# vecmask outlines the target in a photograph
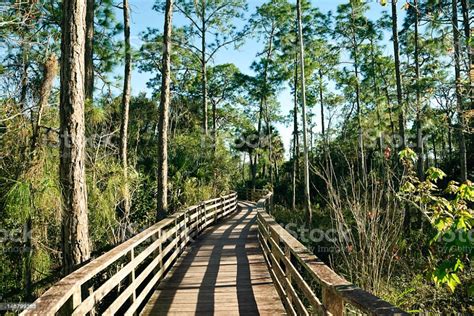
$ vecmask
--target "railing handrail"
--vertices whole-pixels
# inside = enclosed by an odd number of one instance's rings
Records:
[[[268,212],[272,207],[272,199],[273,193],[269,192],[257,202],[259,239],[268,265],[278,291],[289,314],[306,315],[316,313],[339,315],[343,314],[345,303],[353,306],[362,311],[371,315],[407,315],[407,313],[395,306],[352,284],[336,273],[311,252],[300,242],[280,225],[275,220]],[[308,282],[302,276],[302,270],[308,274],[312,281],[316,281],[322,288],[322,303]],[[307,307],[308,302],[313,310]],[[295,267],[297,261],[299,267]]]
[[[147,295],[146,291],[150,291],[156,283],[162,277],[190,240],[218,219],[226,216],[237,209],[237,193],[234,192],[224,196],[205,201],[200,204],[189,207],[166,218],[150,227],[76,270],[59,281],[50,288],[34,302],[31,306],[21,313],[21,315],[53,315],[66,309],[68,314],[85,314],[93,310],[98,303],[116,287],[122,284],[126,278],[129,282],[124,286],[124,290],[118,293],[117,297],[106,311],[112,313],[122,307],[131,298],[131,305],[125,314],[133,314]],[[109,268],[115,264],[121,264],[119,270],[103,283],[96,288],[88,288],[89,295],[85,294],[84,286]],[[149,259],[153,259],[146,268],[141,271],[139,275],[135,275],[140,264]],[[148,284],[138,293],[137,288],[148,279]],[[124,263],[117,262],[128,255],[129,262]],[[145,247],[138,255],[135,250],[141,246]],[[149,279],[152,271],[156,271],[150,281]],[[175,236],[173,240],[168,241],[171,236]],[[146,244],[149,239],[150,243]]]
[[[248,188],[244,188],[242,189],[237,189],[237,191],[239,198],[249,201],[256,201],[260,199],[268,193],[268,190],[264,189]]]

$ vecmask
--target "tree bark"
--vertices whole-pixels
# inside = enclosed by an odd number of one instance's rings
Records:
[[[297,118],[298,112],[298,92],[297,94],[298,88],[298,61],[297,54],[295,54],[295,61],[294,84],[294,97],[293,130],[293,163],[292,186],[292,209],[296,211],[296,186],[298,159],[298,122]]]
[[[252,160],[252,156],[250,152],[249,151],[250,168],[252,180],[252,188],[255,189],[256,187],[256,183],[257,165],[257,154],[254,154],[254,158]]]
[[[452,133],[452,124],[450,119],[448,122],[448,147],[449,159],[450,161],[453,155],[453,150]]]
[[[32,161],[35,157],[35,152],[38,146],[39,131],[42,119],[42,116],[45,108],[48,104],[48,101],[51,93],[53,82],[56,76],[58,64],[56,56],[57,55],[51,54],[48,59],[44,65],[43,78],[40,89],[40,95],[38,105],[38,110],[36,118],[36,124],[34,124],[33,129],[31,146],[31,150],[33,154]]]
[[[386,85],[385,83],[384,91],[385,93],[385,99],[386,97],[389,113],[390,123],[392,138],[392,139],[395,144],[396,139],[395,126],[393,118],[393,114],[392,103],[389,92],[387,83]]]
[[[434,135],[433,134],[431,138],[432,142],[433,151],[434,159],[434,163],[435,167],[438,167],[437,151],[436,144],[436,140]]]
[[[95,8],[94,6],[95,0],[87,0],[86,19],[86,29],[85,52],[85,96],[86,100],[90,102],[93,100],[94,80],[93,48],[94,28],[94,12]]]
[[[33,126],[30,148],[30,162],[31,168],[34,168],[36,164],[37,154],[37,149],[39,145],[39,135],[42,116],[45,107],[47,106],[49,97],[51,93],[52,85],[57,72],[57,57],[52,53],[44,65],[43,77],[40,89],[40,96],[38,104],[38,112],[36,118],[36,122]],[[33,251],[32,246],[32,228],[33,224],[31,215],[29,215],[25,223],[24,230],[24,247],[23,251],[24,259],[24,286],[26,298],[31,298],[32,292],[32,269],[31,260]],[[34,191],[30,184],[31,193]],[[34,208],[33,202],[31,207]]]
[[[263,81],[263,89],[262,94],[260,100],[260,105],[258,127],[258,135],[261,139],[261,130],[262,126],[263,112],[265,111],[266,122],[268,142],[269,149],[268,152],[268,158],[270,166],[270,170],[271,182],[273,185],[272,161],[271,148],[272,144],[271,141],[272,137],[270,125],[269,111],[267,102],[268,84],[268,69],[270,61],[272,57],[273,49],[273,44],[275,28],[275,25],[272,25],[271,31],[269,36],[268,43],[269,46],[267,52],[264,66]]]
[[[26,101],[28,82],[28,77],[29,61],[28,54],[27,52],[28,48],[26,43],[22,43],[22,73],[20,83],[20,93],[19,104],[21,109],[27,108],[26,107]]]
[[[212,132],[213,144],[213,148],[214,152],[216,151],[217,147],[217,104],[211,98],[212,108]]]
[[[360,88],[359,77],[359,73],[358,46],[355,35],[356,33],[354,29],[354,25],[352,27],[353,55],[354,61],[354,69],[356,80],[356,108],[358,124],[358,144],[359,156],[361,171],[362,178],[365,178],[367,173],[366,170],[366,166],[364,150],[363,134],[361,114]],[[351,12],[353,23],[354,23],[354,11],[353,4],[351,4]]]
[[[202,94],[203,122],[204,135],[207,137],[208,135],[208,97],[207,74],[207,67],[206,44],[206,0],[202,0],[201,17],[201,23],[202,21],[201,28],[202,33],[201,40],[201,62],[202,82],[201,84]]]
[[[130,198],[128,182],[128,154],[127,156],[128,138],[129,110],[131,89],[131,55],[130,32],[130,12],[128,0],[123,0],[124,37],[125,54],[124,82],[122,97],[122,119],[120,133],[120,157],[122,165],[124,180],[124,199],[122,205],[124,227],[127,226],[129,221],[130,203]],[[121,241],[125,239],[126,228],[122,229]]]
[[[320,69],[318,70],[319,78],[319,94],[320,100],[321,124],[321,130],[323,139],[323,143],[325,147],[326,140],[325,131],[324,105],[323,90],[323,77],[322,70]]]
[[[400,151],[406,147],[405,130],[405,120],[403,100],[402,83],[402,78],[401,73],[399,45],[398,32],[398,27],[397,4],[397,0],[392,0],[391,4],[392,22],[392,34],[395,68],[396,82],[397,94],[398,115],[399,123],[399,134],[401,142],[399,148]]]
[[[310,225],[312,220],[312,215],[310,193],[309,165],[308,141],[307,138],[306,98],[305,91],[305,76],[304,53],[304,45],[302,25],[302,17],[301,0],[297,0],[297,14],[298,28],[299,48],[300,70],[300,76],[301,96],[302,118],[303,123],[302,126],[303,137],[304,157],[304,192],[305,208],[307,215],[307,224]]]
[[[470,98],[470,109],[474,111],[474,90],[472,78],[474,74],[473,54],[473,50],[470,45],[471,41],[471,24],[469,19],[470,7],[470,1],[466,0],[461,0],[462,13],[463,19],[463,25],[467,58],[467,64],[468,70],[467,68],[468,86],[468,94]]]
[[[419,85],[420,79],[420,72],[419,49],[419,15],[418,0],[414,0],[415,11],[414,42],[415,47],[414,54],[415,68],[416,102],[416,119],[415,126],[416,124],[417,141],[416,150],[418,159],[417,162],[417,174],[420,180],[424,180],[424,152],[421,116],[422,116],[421,101],[421,93]]]
[[[455,80],[456,104],[456,108],[458,116],[459,124],[458,136],[459,138],[459,151],[460,173],[460,178],[462,182],[467,181],[467,168],[466,145],[465,137],[464,130],[465,132],[464,112],[462,92],[461,72],[460,61],[460,56],[461,52],[460,45],[458,23],[457,10],[458,12],[457,4],[457,0],[452,0],[452,26],[453,34],[454,56]]]
[[[374,108],[376,112],[377,119],[379,127],[378,136],[378,144],[379,150],[381,155],[383,155],[383,138],[381,129],[382,125],[382,121],[380,111],[380,105],[377,99],[380,95],[379,86],[379,81],[377,77],[378,72],[377,65],[375,57],[375,44],[372,38],[370,40],[370,50],[371,60],[372,72],[373,76],[372,76],[374,92]],[[386,106],[390,106],[388,102]]]
[[[162,80],[160,102],[158,131],[159,135],[158,166],[157,182],[158,186],[157,191],[157,220],[163,219],[168,214],[168,201],[167,197],[168,187],[168,147],[167,149],[168,141],[169,109],[170,101],[171,50],[172,50],[171,40],[172,30],[172,22],[173,0],[166,0],[165,15],[163,42],[162,73]]]
[[[85,171],[85,149],[84,92],[85,17],[86,9],[86,0],[64,0],[62,10],[63,17],[62,24],[61,59],[60,125],[60,181],[63,204],[62,232],[63,264],[64,272],[69,273],[78,265],[90,258],[90,252],[88,222],[87,193]]]

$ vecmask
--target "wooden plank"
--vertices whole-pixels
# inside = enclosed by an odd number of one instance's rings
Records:
[[[285,314],[285,311],[268,268],[257,238],[257,229],[255,223],[256,212],[242,209],[229,218],[206,230],[180,257],[164,280],[162,280],[144,310],[142,315],[165,315],[176,312],[203,313],[210,313],[232,311],[246,315],[261,313],[267,311],[272,314]],[[222,207],[233,211],[233,206],[229,204]]]

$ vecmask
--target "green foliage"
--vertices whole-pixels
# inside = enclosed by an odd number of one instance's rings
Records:
[[[90,238],[97,250],[118,242],[117,235],[117,230],[119,226],[120,215],[117,211],[119,204],[123,199],[125,193],[124,188],[125,180],[123,177],[123,171],[120,165],[115,162],[105,161],[101,161],[95,164],[93,173],[88,180],[88,197],[89,217],[90,227],[94,227],[90,233]],[[128,182],[133,186],[133,177],[131,177]]]
[[[185,205],[191,205],[221,194],[230,190],[234,187],[233,179],[236,178],[238,171],[237,166],[238,160],[232,156],[221,141],[218,142],[215,150],[210,146],[210,140],[204,141],[203,136],[199,133],[183,134],[174,138],[170,149],[170,164],[169,169],[171,198],[172,204],[177,210]]]
[[[26,181],[17,181],[10,189],[5,197],[5,202],[7,214],[8,218],[9,218],[15,222],[25,222],[32,212],[31,205],[32,200],[30,188],[30,183]]]
[[[436,232],[430,242],[430,253],[432,264],[431,279],[438,285],[445,285],[453,292],[461,283],[460,276],[465,270],[465,264],[470,261],[474,253],[474,242],[470,233],[474,222],[474,212],[468,204],[474,202],[474,185],[470,181],[460,184],[455,181],[450,181],[444,190],[439,189],[436,183],[447,176],[440,168],[430,167],[426,172],[426,177],[425,181],[420,181],[413,175],[409,175],[401,188],[402,194],[409,200],[418,205],[419,209],[425,213]],[[413,153],[406,150],[399,153],[406,167],[412,165]]]

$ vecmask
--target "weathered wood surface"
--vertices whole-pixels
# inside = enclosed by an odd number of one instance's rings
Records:
[[[177,315],[196,314],[207,315],[211,314],[222,315],[281,315],[286,313],[274,285],[257,239],[256,212],[251,204],[241,202],[239,212],[217,225],[207,229],[181,256],[170,271],[167,276],[159,285],[144,309],[142,315]]]

